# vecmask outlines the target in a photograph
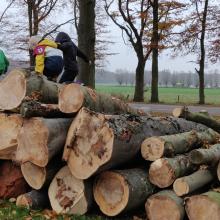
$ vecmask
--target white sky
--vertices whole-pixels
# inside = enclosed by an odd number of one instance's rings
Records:
[[[113,24],[113,23],[109,18],[109,24],[110,36],[111,40],[116,43],[109,45],[109,51],[113,53],[117,53],[117,55],[107,57],[106,68],[111,71],[114,71],[119,68],[123,69],[127,69],[129,71],[135,71],[137,63],[137,59],[133,50],[130,46],[124,44],[121,35],[121,30]],[[178,57],[174,59],[164,53],[168,53],[165,52],[159,56],[159,68],[160,70],[164,69],[168,69],[172,71],[190,71],[195,72],[195,67],[198,67],[190,61],[195,61],[196,58],[192,56],[184,57]],[[209,64],[206,66],[208,71],[211,70],[216,70],[214,69],[220,70],[220,63],[216,64]],[[66,15],[61,17],[57,23],[61,23],[64,21],[69,19],[69,15],[67,11]],[[5,8],[6,4],[6,0],[0,0],[0,12]],[[68,26],[61,28],[68,33],[71,33],[73,29]],[[151,69],[151,60],[149,60],[146,65],[146,69]]]

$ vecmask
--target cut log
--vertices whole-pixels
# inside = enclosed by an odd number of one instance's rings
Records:
[[[16,205],[19,206],[24,206],[28,208],[35,209],[41,209],[48,208],[50,203],[49,200],[48,196],[47,191],[39,191],[33,190],[29,192],[18,196],[17,200],[16,201]]]
[[[70,173],[69,169],[66,165],[57,173],[52,182],[50,185],[48,193],[49,195],[50,202],[53,209],[55,211],[59,214],[63,213],[64,214],[77,214],[82,215],[86,213],[89,209],[91,206],[93,202],[92,185],[90,181],[89,180],[85,181],[77,179]]]
[[[160,188],[165,188],[169,186],[179,177],[181,177],[191,173],[194,172],[195,168],[196,168],[194,164],[191,163],[188,156],[180,155],[173,158],[164,158],[158,159],[155,161],[150,165],[149,174],[150,180],[152,183]]]
[[[22,116],[23,117],[27,118],[36,117],[55,118],[64,118],[68,117],[69,118],[75,116],[72,114],[67,114],[60,111],[57,104],[43,104],[39,102],[33,101],[25,101],[27,102],[23,102],[20,107],[20,113]]]
[[[214,178],[213,174],[208,170],[199,170],[192,174],[191,175],[176,179],[176,180],[173,185],[173,188],[175,192],[178,196],[183,196],[195,191],[195,190],[199,189],[212,181]]]
[[[4,159],[9,160],[14,159],[16,150],[17,148],[17,138],[18,134],[20,131],[22,126],[23,120],[21,116],[16,114],[10,115],[6,115],[8,114],[1,113],[0,116],[0,159]]]
[[[154,118],[143,116],[133,116],[129,115],[113,116],[106,116],[102,114],[93,112],[85,108],[82,108],[73,121],[69,129],[66,141],[63,157],[65,161],[67,161],[69,167],[73,175],[77,178],[82,179],[86,179],[95,173],[118,165],[129,161],[140,153],[140,147],[143,140],[147,137],[158,135],[163,135],[172,134],[189,131],[193,129],[201,131],[207,129],[207,127],[191,122],[189,122],[183,119],[167,118]]]
[[[118,98],[103,94],[97,92],[88,87],[82,86],[78,85],[80,84],[70,83],[72,84],[65,85],[60,89],[59,98],[59,107],[62,112],[67,113],[74,113],[79,111],[81,107],[86,107],[90,109],[90,110],[107,113],[112,114],[130,113],[133,114],[145,114],[139,110],[132,108],[127,104]]]
[[[210,191],[209,192],[199,195],[197,195],[187,198],[185,208],[189,219],[192,220],[219,220],[220,218],[220,193],[216,192]]]
[[[42,188],[43,187],[48,187],[54,177],[58,171],[63,165],[63,163],[60,158],[61,157],[56,157],[52,159],[46,167],[40,167],[30,162],[26,162],[22,164],[21,165],[21,170],[24,177],[27,183],[34,189],[38,190]]]
[[[24,179],[20,169],[21,168],[15,165],[10,161],[1,161],[0,164],[0,198],[3,199],[15,198],[19,195],[27,192],[29,188],[25,180]]]
[[[16,108],[20,106],[23,100],[27,98],[40,101],[44,103],[58,103],[58,89],[61,85],[48,80],[44,76],[40,76],[36,74],[32,74],[28,71],[19,69],[13,69],[0,83],[0,109],[5,110],[11,110]]]
[[[217,144],[212,146],[208,149],[196,149],[190,152],[190,154],[189,154],[191,162],[195,164],[213,164],[217,163],[220,159],[220,144]]]
[[[217,167],[217,175],[219,182],[220,180],[220,160]]]
[[[178,134],[163,136],[156,137],[152,137],[145,139],[141,146],[141,152],[142,156],[145,160],[154,161],[162,157],[173,157],[174,155],[184,153],[196,148],[200,147],[204,144],[213,144],[217,142],[220,136],[218,133],[211,129],[208,129],[207,131],[201,132],[192,131]]]
[[[107,171],[100,174],[97,178],[94,184],[93,189],[94,197],[96,202],[99,206],[101,211],[106,215],[111,216],[115,216],[123,212],[134,210],[134,209],[139,207],[144,204],[148,196],[152,194],[155,187],[149,182],[148,177],[147,171],[140,169],[132,169],[130,170],[121,170]]]
[[[45,167],[48,163],[52,157],[59,153],[62,149],[65,143],[67,132],[70,125],[72,119],[66,119],[60,118],[56,119],[34,118],[23,120],[25,121],[18,137],[18,146],[16,156],[16,160],[21,163],[30,162],[41,167]]]
[[[187,107],[183,107],[181,108],[175,108],[173,111],[173,116],[176,117],[184,118],[191,121],[203,124],[207,126],[220,133],[220,122],[219,122],[206,113],[206,114],[199,112],[201,113],[193,113],[189,111]]]
[[[146,203],[145,204],[146,213],[149,220],[183,220],[184,218],[185,213],[184,206],[184,200],[177,196],[173,191],[169,190],[165,190],[153,195],[148,198]]]

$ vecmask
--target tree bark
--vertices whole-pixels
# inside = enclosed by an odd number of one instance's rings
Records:
[[[165,191],[161,191],[158,193],[153,195],[148,198],[146,203],[145,204],[146,213],[149,220],[183,220],[184,218],[185,213],[184,206],[184,200],[176,195],[172,190],[163,190]]]
[[[182,108],[175,108],[173,111],[173,113],[174,117],[185,118],[187,120],[192,121],[206,125],[206,126],[211,128],[219,133],[220,133],[220,123],[218,121],[207,114],[201,113],[193,113],[188,110],[189,109],[184,107]]]
[[[154,0],[152,4],[153,6],[153,34],[151,43],[152,49],[152,72],[151,91],[151,102],[153,103],[157,103],[159,102],[158,89],[158,58],[159,42],[158,23],[159,23],[158,12],[159,5],[158,4],[158,0]]]
[[[1,161],[0,164],[0,198],[3,199],[15,198],[21,194],[25,193],[27,192],[29,188],[27,184],[24,179],[20,169],[20,167],[16,166],[10,161]]]
[[[16,161],[21,163],[30,162],[41,167],[45,167],[53,156],[57,155],[62,149],[65,143],[67,132],[72,120],[73,119],[67,119],[59,118],[55,119],[35,118],[25,120],[22,128],[18,137],[18,146],[16,156]]]
[[[133,101],[138,102],[143,102],[144,100],[144,72],[146,61],[143,56],[143,48],[140,50],[142,50],[141,54],[137,53],[138,63],[137,67],[136,68],[136,75],[135,90],[134,97]]]
[[[190,152],[189,156],[192,163],[197,164],[216,164],[220,159],[220,144],[216,144],[216,145],[211,146],[211,148],[207,149],[196,149]]]
[[[31,99],[40,101],[44,103],[58,103],[58,89],[60,85],[51,81],[48,81],[45,76],[39,76],[36,74],[31,74],[30,71],[18,69],[13,69],[0,83],[0,109],[5,110],[11,110],[15,109],[20,106],[22,102],[26,99]]]
[[[69,129],[64,150],[63,158],[67,163],[73,175],[77,178],[82,179],[86,179],[98,171],[107,169],[122,164],[131,160],[136,157],[139,152],[140,154],[140,147],[143,140],[149,136],[158,135],[173,134],[188,131],[194,129],[200,131],[206,130],[205,126],[183,120],[184,119],[168,118],[153,118],[145,116],[120,115],[118,116],[106,116],[102,114],[93,112],[85,108],[82,108],[73,121]]]
[[[208,170],[199,170],[192,174],[191,175],[176,179],[176,180],[173,185],[173,188],[175,192],[178,196],[183,196],[195,191],[196,190],[201,188],[212,181],[214,178],[213,174]]]
[[[151,183],[152,183],[160,188],[165,188],[169,186],[179,177],[181,177],[190,173],[194,172],[194,171],[196,167],[190,161],[188,157],[183,155],[180,155],[173,158],[164,158],[158,159],[155,161],[150,165],[149,174],[150,179]]]
[[[16,205],[19,206],[24,206],[28,208],[35,209],[43,209],[49,207],[49,200],[47,192],[45,190],[41,191],[39,191],[33,190],[29,192],[18,196],[17,200],[16,201]]]
[[[20,131],[22,126],[23,120],[21,116],[16,114],[10,115],[6,115],[8,114],[1,113],[0,116],[0,159],[7,159],[9,160],[14,159],[17,147],[17,137]]]
[[[197,195],[187,198],[185,208],[188,216],[190,220],[208,220],[206,219],[215,220],[219,220],[220,218],[220,194],[219,192],[209,191],[209,192],[199,195]]]
[[[85,181],[77,179],[70,173],[69,169],[66,165],[57,173],[52,182],[50,185],[48,193],[49,195],[50,202],[53,209],[55,211],[59,214],[63,213],[64,214],[77,214],[82,215],[86,213],[89,209],[91,206],[93,202],[92,185],[90,181]]]
[[[67,113],[74,113],[79,111],[81,107],[86,107],[90,109],[90,110],[107,113],[116,114],[126,113],[137,114],[142,114],[142,112],[138,110],[132,108],[127,104],[119,99],[111,96],[95,92],[95,90],[93,90],[87,87],[81,86],[77,84],[72,83],[64,86],[63,87],[60,91],[59,96],[59,108],[62,112]]]
[[[205,86],[204,79],[205,59],[206,54],[205,53],[205,42],[206,26],[207,14],[208,10],[208,6],[209,0],[205,0],[204,10],[203,10],[201,22],[202,27],[200,41],[200,53],[199,67],[199,71],[197,71],[199,76],[199,104],[205,104],[205,97],[204,90]],[[199,17],[201,16],[199,15],[198,15]]]
[[[104,172],[99,176],[97,178],[95,182],[93,187],[94,197],[96,202],[99,206],[102,212],[106,215],[111,216],[115,216],[123,212],[130,211],[143,205],[147,197],[152,194],[154,190],[154,186],[149,182],[148,177],[147,171],[140,169],[132,169],[128,170],[120,170],[108,171]]]
[[[141,146],[141,150],[142,156],[145,160],[154,161],[157,159],[164,157],[172,157],[177,154],[181,154],[189,151],[193,149],[201,147],[202,145],[209,144],[213,144],[217,142],[220,137],[218,133],[211,129],[208,129],[207,131],[201,132],[192,131],[184,133],[177,134],[171,135],[150,137],[150,138],[145,139]]]
[[[57,104],[43,104],[39,102],[35,101],[29,101],[21,103],[20,112],[21,116],[27,118],[35,117],[54,118],[65,118],[72,117],[75,115],[73,114],[67,114],[60,111]]]
[[[80,15],[79,19],[78,32],[78,46],[80,50],[86,54],[91,61],[93,65],[90,65],[81,60],[79,60],[79,66],[80,72],[79,79],[87,86],[92,87],[90,88],[95,88],[95,45],[96,41],[95,22],[95,8],[96,0],[80,0],[79,3],[79,9]]]

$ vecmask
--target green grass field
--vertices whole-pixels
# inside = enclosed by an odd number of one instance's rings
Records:
[[[198,94],[199,90],[194,88],[159,88],[159,99],[161,103],[174,104],[180,103],[183,104],[197,104],[198,102]],[[134,92],[134,87],[130,86],[116,86],[100,85],[96,85],[96,90],[102,92],[107,93],[118,97],[123,99],[132,100]],[[220,88],[217,89],[215,88],[211,89],[205,89],[205,92],[206,104],[219,105],[220,103]],[[145,89],[145,101],[148,102],[150,98],[151,92],[150,93],[150,88]]]

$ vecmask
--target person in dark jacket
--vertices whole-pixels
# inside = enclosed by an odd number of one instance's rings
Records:
[[[69,35],[64,32],[61,32],[56,36],[55,41],[58,45],[58,49],[62,50],[63,51],[64,65],[64,71],[59,81],[59,83],[68,83],[73,82],[75,78],[78,74],[79,70],[78,69],[78,64],[76,58],[77,57],[78,57],[82,58],[85,62],[89,63],[89,60],[85,54],[81,51],[79,49],[73,42],[69,36]]]

